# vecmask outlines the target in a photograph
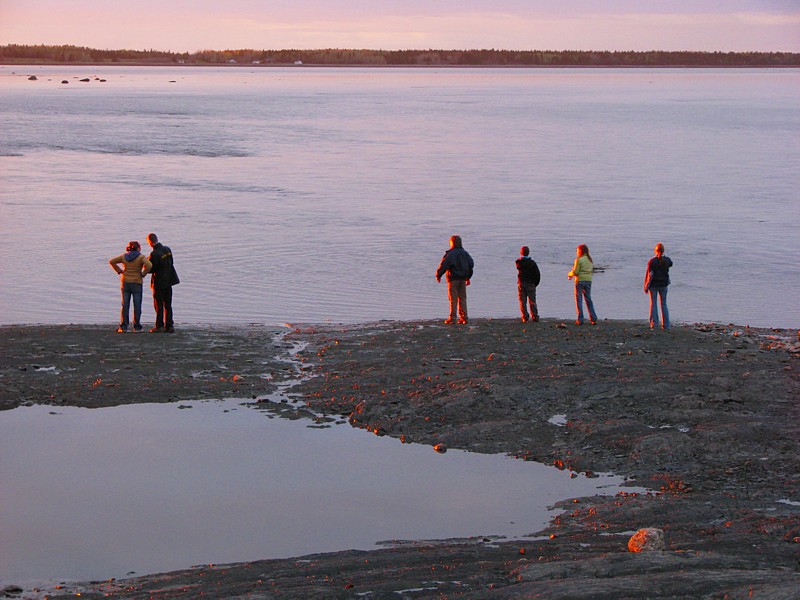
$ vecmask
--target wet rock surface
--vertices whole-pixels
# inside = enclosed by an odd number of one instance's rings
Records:
[[[276,383],[296,376],[296,369],[287,363],[288,344],[281,339],[281,329],[258,326],[215,328],[193,327],[173,334],[159,333],[114,333],[114,327],[86,325],[0,327],[2,346],[0,353],[0,410],[27,404],[63,405],[93,408],[126,404],[232,397],[250,398],[274,390]]]
[[[123,337],[87,328],[5,328],[0,375],[2,408],[26,402],[102,405],[132,401],[172,401],[189,397],[258,396],[299,372],[310,376],[292,391],[302,401],[281,405],[278,412],[345,420],[378,434],[443,448],[512,455],[580,472],[613,472],[652,492],[565,499],[558,505],[564,512],[529,540],[512,542],[487,538],[401,544],[370,552],[346,552],[218,566],[91,584],[70,584],[49,593],[95,598],[432,598],[449,597],[472,598],[800,598],[800,402],[796,331],[757,330],[704,324],[651,332],[642,322],[602,322],[594,327],[547,321],[523,324],[513,320],[477,320],[464,327],[428,322],[385,322],[367,325],[298,327],[281,339],[266,329],[205,329],[137,343],[156,345],[136,351],[172,357],[174,382],[130,401],[124,391],[149,388],[165,370],[147,374],[118,366],[107,354],[124,350]],[[631,535],[646,527],[664,531],[664,551],[628,552]],[[53,338],[62,343],[73,336],[95,350],[74,372],[66,368],[76,359],[54,350]],[[56,388],[38,383],[48,373],[19,369],[35,363],[70,374]],[[100,365],[118,379],[95,398],[90,384]],[[295,344],[301,365],[289,366],[279,355]],[[225,372],[195,383],[189,374],[217,369],[223,363]]]

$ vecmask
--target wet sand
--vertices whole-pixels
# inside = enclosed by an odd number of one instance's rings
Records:
[[[0,328],[0,410],[28,403],[95,407],[128,403],[228,397],[261,398],[282,383],[304,377],[291,391],[297,401],[276,403],[275,410],[292,418],[346,418],[355,426],[416,443],[490,453],[504,453],[578,472],[614,472],[653,492],[566,499],[558,505],[565,511],[533,540],[522,543],[490,539],[414,541],[367,552],[355,551],[218,566],[104,582],[71,583],[38,594],[104,598],[382,598],[514,598],[727,597],[800,598],[800,386],[797,332],[704,324],[652,331],[643,322],[605,321],[596,326],[547,321],[525,325],[514,320],[477,320],[466,326],[446,326],[438,322],[385,322],[355,326],[237,327],[192,327],[170,334],[115,334],[110,326],[24,326]],[[662,528],[667,539],[664,552],[628,553],[630,534],[642,527]]]

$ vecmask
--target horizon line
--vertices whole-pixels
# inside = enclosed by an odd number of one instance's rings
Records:
[[[702,50],[697,49],[669,50],[654,49],[646,50],[572,49],[567,48],[558,50],[540,48],[518,49],[486,47],[482,48],[413,48],[393,49],[373,48],[339,47],[334,46],[305,48],[294,47],[276,48],[258,48],[248,47],[219,49],[215,48],[206,48],[190,51],[163,50],[159,49],[113,48],[102,48],[73,44],[27,43],[12,42],[0,44],[0,48],[15,47],[74,48],[102,52],[131,52],[177,54],[197,54],[207,52],[285,52],[344,51],[391,53],[396,52],[529,52],[552,53],[591,53],[636,54],[659,53],[679,54],[688,53],[715,54],[777,54],[800,55],[800,52],[773,50]]]

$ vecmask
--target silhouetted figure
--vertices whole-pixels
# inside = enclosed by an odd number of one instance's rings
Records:
[[[467,324],[468,320],[466,286],[470,285],[470,281],[473,274],[474,262],[471,256],[463,249],[461,236],[455,235],[450,238],[450,249],[444,255],[436,272],[436,280],[440,283],[442,275],[446,274],[448,286],[448,293],[450,304],[450,317],[443,322],[448,325],[455,322],[458,315],[458,324]]]
[[[661,242],[654,247],[655,256],[648,261],[644,282],[644,292],[650,294],[650,306],[649,323],[651,330],[659,323],[658,304],[660,299],[661,313],[661,328],[665,330],[670,329],[670,322],[667,304],[667,291],[670,283],[669,270],[673,263],[669,257],[664,256],[664,246]]]
[[[154,305],[156,316],[155,326],[149,332],[165,332],[170,333],[174,332],[174,322],[172,306],[172,287],[180,282],[173,264],[173,257],[170,248],[159,243],[156,234],[150,233],[147,238],[152,251],[149,258],[152,264],[151,288],[153,293]]]
[[[539,315],[536,298],[536,289],[540,282],[540,273],[537,263],[529,256],[530,251],[528,246],[522,246],[520,250],[520,256],[515,262],[518,272],[518,295],[522,322],[533,321],[539,321]],[[528,304],[530,308],[530,316],[528,312]]]

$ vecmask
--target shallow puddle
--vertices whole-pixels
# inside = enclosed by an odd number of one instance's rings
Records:
[[[382,541],[484,536],[524,537],[542,529],[554,514],[546,508],[561,499],[599,493],[613,495],[622,481],[619,477],[576,478],[554,468],[497,455],[484,455],[451,450],[441,455],[428,446],[402,443],[342,424],[327,428],[309,427],[309,421],[280,419],[235,400],[169,404],[134,405],[99,409],[23,407],[0,413],[0,585],[71,580],[103,579],[175,570],[198,564],[237,562],[350,549],[373,549]]]

